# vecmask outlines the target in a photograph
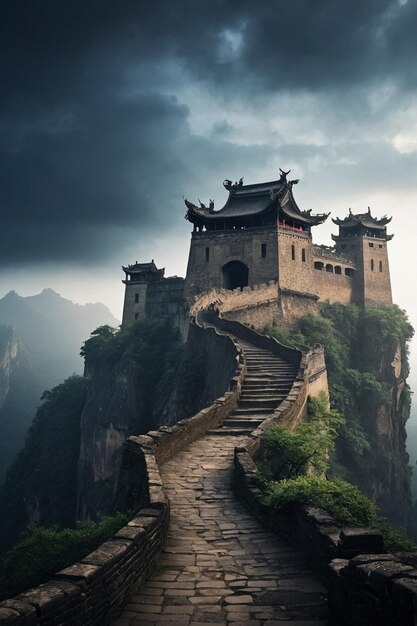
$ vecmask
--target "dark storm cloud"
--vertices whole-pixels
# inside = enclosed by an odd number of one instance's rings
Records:
[[[298,89],[340,93],[341,104],[349,87],[392,78],[402,89],[416,86],[416,64],[409,61],[416,52],[416,3],[381,0],[296,0],[281,2],[241,0],[237,2],[168,0],[163,2],[107,1],[17,0],[3,4],[0,11],[2,97],[0,105],[1,210],[0,217],[0,258],[3,263],[39,259],[92,259],[112,253],[104,242],[130,232],[175,228],[181,218],[180,193],[198,193],[197,178],[217,178],[252,161],[265,159],[260,146],[242,148],[227,140],[231,126],[220,120],[209,139],[193,135],[189,127],[189,108],[169,95],[197,80],[230,103],[233,94],[248,98],[261,97],[279,90]]]

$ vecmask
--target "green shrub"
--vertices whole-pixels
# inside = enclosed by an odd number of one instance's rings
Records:
[[[268,490],[271,500],[271,504],[274,509],[286,513],[290,508],[291,504],[298,503],[321,508],[328,512],[340,526],[367,527],[375,528],[383,532],[385,549],[390,552],[416,550],[416,544],[409,539],[404,529],[397,527],[378,515],[378,510],[375,504],[369,499],[356,487],[350,483],[343,480],[329,480],[315,476],[299,476],[292,479],[269,483]]]
[[[313,467],[316,474],[323,475],[327,470],[330,456],[333,452],[338,431],[343,422],[338,413],[328,407],[328,400],[324,393],[314,398],[309,397],[307,404],[307,419],[303,421],[293,430],[283,425],[278,425],[266,431],[262,438],[262,454],[259,468],[263,477],[267,480],[280,480],[305,474],[309,467]]]
[[[26,589],[37,585],[49,579],[53,574],[78,561],[95,549],[102,543],[113,536],[118,530],[126,524],[133,515],[129,513],[117,513],[116,515],[103,518],[100,522],[79,522],[76,528],[62,528],[55,526],[47,528],[30,524],[22,534],[19,543],[5,554],[0,561],[0,599],[10,597]]]
[[[376,520],[377,507],[353,485],[342,480],[329,480],[315,476],[299,476],[293,479],[270,483],[269,489],[273,508],[283,512],[288,511],[292,503],[299,503],[323,508],[334,517],[339,524],[351,526],[368,526]]]

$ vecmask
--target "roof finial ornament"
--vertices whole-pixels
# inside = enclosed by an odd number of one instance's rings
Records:
[[[209,209],[211,212],[214,211],[214,201],[215,200],[211,199],[209,201]]]
[[[239,180],[238,186],[243,186],[243,178],[242,176]]]
[[[283,183],[287,183],[287,177],[288,175],[291,171],[291,169],[286,172],[280,168],[279,169],[281,173],[279,182]]]
[[[352,210],[350,206],[349,209],[349,215],[352,215]]]
[[[228,191],[232,186],[232,180],[228,179],[226,179],[223,181],[223,185]]]
[[[200,208],[205,209],[207,208],[204,203],[203,204],[199,198],[198,197],[198,201],[200,205]]]
[[[368,207],[368,214],[370,215],[371,214],[371,210],[369,206]]]
[[[298,184],[300,179],[295,179],[288,182],[288,187],[291,188],[293,187],[291,186]]]

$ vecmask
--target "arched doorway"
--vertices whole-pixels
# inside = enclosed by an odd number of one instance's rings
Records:
[[[223,281],[223,287],[226,289],[233,289],[240,288],[244,287],[248,285],[248,275],[249,271],[247,266],[243,263],[239,261],[231,261],[226,264],[222,267]]]

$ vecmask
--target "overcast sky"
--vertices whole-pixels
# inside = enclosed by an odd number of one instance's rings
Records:
[[[348,209],[392,215],[390,254],[394,297],[417,325],[415,294],[417,258],[416,216],[417,201],[417,0],[191,0],[142,1],[138,0],[15,0],[0,4],[1,75],[0,134],[1,165],[0,172],[0,297],[12,288],[25,295],[49,286],[77,302],[103,300],[119,318],[122,304],[121,264],[153,259],[170,274],[185,275],[190,232],[182,197],[205,201],[213,197],[219,209],[227,198],[222,179],[244,177],[246,183],[277,179],[279,167],[292,170],[291,176],[302,179],[294,192],[301,207],[343,216]],[[315,229],[315,241],[330,244],[331,223]]]

